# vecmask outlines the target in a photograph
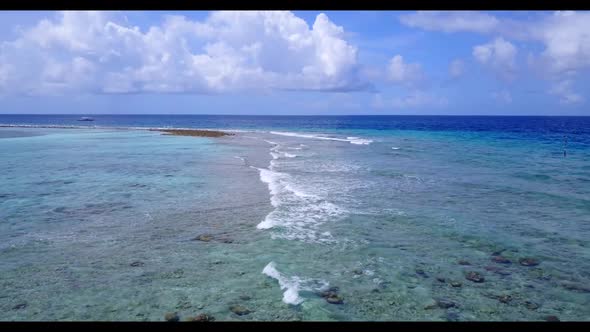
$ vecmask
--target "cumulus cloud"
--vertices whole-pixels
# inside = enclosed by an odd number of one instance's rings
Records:
[[[193,21],[181,16],[167,16],[162,24],[149,27],[145,32],[129,24],[121,14],[106,12],[67,12],[59,12],[56,18],[42,20],[37,25],[21,31],[18,39],[0,43],[0,93],[54,94],[72,91],[95,93],[214,93],[239,90],[284,89],[291,90],[346,91],[367,89],[370,85],[359,76],[361,68],[357,61],[357,48],[346,41],[344,28],[333,23],[325,14],[319,14],[311,26],[291,12],[255,11],[236,12],[232,11],[214,12],[202,21]]]
[[[460,12],[447,11],[445,12],[419,12],[400,16],[400,22],[404,25],[425,30],[450,33],[457,32],[469,32],[483,34],[493,34],[506,39],[515,39],[530,42],[535,42],[543,45],[543,50],[536,54],[529,56],[529,63],[534,72],[548,80],[553,87],[550,91],[554,91],[556,86],[572,80],[574,76],[590,68],[590,11],[559,11],[530,20],[518,20],[507,18],[501,18],[485,13],[464,11]],[[489,52],[482,48],[479,53],[480,59],[486,58]],[[512,75],[505,76],[509,72],[504,71],[502,76],[505,80]],[[580,100],[574,96],[572,100]],[[560,93],[551,93],[558,96]]]
[[[484,13],[472,11],[447,11],[443,12],[435,11],[420,11],[415,13],[400,16],[400,22],[405,25],[410,27],[419,28],[432,31],[441,31],[449,33],[454,32],[468,32],[487,33],[493,31],[498,27],[499,21],[496,17]]]
[[[515,60],[517,52],[516,46],[500,37],[488,43],[481,45],[475,46],[472,53],[475,59],[482,64],[490,66],[501,78],[509,80],[515,77],[516,65]]]
[[[537,29],[531,30],[531,37],[536,40],[540,41],[545,45],[545,49],[541,53],[537,60],[542,62],[541,68],[548,70],[553,74],[558,74],[590,67],[590,12],[571,12],[556,12],[538,25]]]
[[[389,62],[387,69],[387,78],[390,82],[399,83],[408,86],[413,86],[419,84],[424,83],[426,77],[424,73],[420,64],[416,63],[406,63],[401,55],[395,55]]]

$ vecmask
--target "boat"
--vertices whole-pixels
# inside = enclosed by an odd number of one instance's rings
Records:
[[[89,117],[81,117],[81,118],[76,121],[94,121],[94,119]]]

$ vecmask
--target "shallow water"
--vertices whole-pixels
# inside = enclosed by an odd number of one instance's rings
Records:
[[[243,132],[217,139],[170,136],[144,130],[0,128],[0,262],[0,320],[163,320],[166,312],[178,312],[182,319],[205,312],[220,320],[539,320],[554,314],[562,320],[590,320],[590,150],[585,137],[571,138],[566,158],[557,132],[539,131],[535,140],[530,132],[458,130],[393,130],[317,128],[303,132],[281,128]],[[320,293],[334,287],[343,304],[331,304]],[[479,272],[485,279],[481,284],[465,279],[469,271]],[[539,261],[537,266],[522,266],[518,260],[529,256]],[[240,316],[229,309],[238,304],[251,312]],[[510,264],[491,261],[498,251]],[[210,242],[194,240],[197,235],[211,235]]]

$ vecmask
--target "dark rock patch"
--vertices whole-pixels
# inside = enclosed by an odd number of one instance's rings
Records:
[[[539,305],[536,303],[529,301],[525,301],[524,304],[525,307],[530,310],[535,310],[539,308]]]
[[[590,292],[590,287],[582,285],[577,283],[569,282],[564,282],[561,286],[568,290],[577,292],[588,293]]]
[[[439,282],[444,283],[446,282],[446,279],[443,277],[438,277],[435,279]]]
[[[135,261],[131,263],[130,266],[133,267],[140,267],[145,265],[145,263],[140,261]]]
[[[338,294],[339,288],[337,287],[332,287],[325,291],[321,292],[320,294],[328,303],[335,304],[343,304],[343,298]]]
[[[459,260],[458,263],[460,265],[462,265],[467,266],[472,264],[468,261],[464,260]]]
[[[423,269],[419,269],[419,268],[415,270],[415,273],[419,276],[424,277],[422,278],[427,278],[429,277]]]
[[[213,130],[208,130],[186,129],[148,129],[151,131],[159,131],[164,133],[164,135],[192,136],[201,137],[213,137],[232,136],[236,134],[232,133]]]
[[[180,319],[179,315],[175,312],[170,312],[165,314],[164,319],[168,322],[178,322]]]
[[[65,207],[59,207],[55,208],[51,211],[58,213],[62,213],[66,212],[67,208]]]
[[[511,302],[512,301],[512,297],[509,295],[504,294],[500,295],[493,294],[489,293],[488,293],[483,295],[486,296],[486,297],[498,300],[499,302],[504,303],[506,304]]]
[[[252,299],[251,298],[251,297],[247,295],[242,295],[238,298],[241,300],[247,301]]]
[[[326,300],[328,303],[335,304],[343,304],[343,299],[338,295],[334,294],[327,297],[326,296]]]
[[[215,321],[215,318],[213,316],[203,313],[193,317],[188,317],[186,321],[193,322],[210,322]]]
[[[27,303],[20,303],[16,305],[11,309],[14,310],[18,310],[25,309],[27,307]]]
[[[184,275],[184,270],[182,269],[176,269],[176,270],[169,272],[163,273],[162,276],[165,279],[179,279],[183,277]]]
[[[213,236],[209,234],[201,234],[191,240],[207,242],[210,242],[213,238]]]
[[[472,271],[469,271],[465,276],[466,279],[473,282],[477,283],[481,283],[485,281],[485,278],[480,274],[476,272]]]
[[[503,252],[507,250],[508,249],[503,249],[496,251],[491,254],[493,256],[500,256]]]
[[[450,300],[446,299],[437,299],[436,301],[436,305],[440,308],[446,309],[458,306],[456,304],[456,303]]]
[[[250,313],[251,313],[251,311],[245,307],[240,305],[234,305],[230,307],[230,311],[240,316],[246,315]]]
[[[446,320],[449,321],[459,321],[460,319],[460,317],[458,313],[454,312],[447,312],[445,316]]]
[[[509,259],[499,255],[497,256],[492,256],[492,261],[496,263],[503,264],[509,264],[513,263]]]
[[[452,281],[451,283],[450,281],[450,285],[453,287],[458,288],[458,287],[462,287],[462,283],[457,281]]]
[[[521,258],[519,261],[520,264],[524,266],[536,266],[540,264],[540,263],[537,259],[528,257],[524,258]]]

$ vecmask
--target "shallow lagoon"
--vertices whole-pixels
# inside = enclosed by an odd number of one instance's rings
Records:
[[[163,320],[166,312],[178,312],[182,319],[205,312],[220,320],[541,320],[552,314],[563,320],[590,320],[590,240],[590,152],[585,146],[574,147],[564,159],[558,143],[531,140],[499,139],[496,133],[350,130],[327,131],[318,138],[316,134],[245,132],[222,138],[176,137],[142,130],[0,128],[1,183],[0,194],[0,294],[1,320]],[[342,304],[329,303],[321,293],[332,287]],[[482,284],[465,279],[471,270],[486,278]],[[540,265],[522,266],[519,259],[533,257]],[[240,316],[229,309],[237,304],[251,312]],[[210,235],[210,241],[194,240],[198,235]],[[493,259],[499,254],[507,260]]]

